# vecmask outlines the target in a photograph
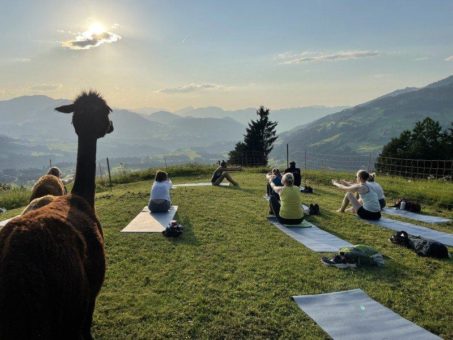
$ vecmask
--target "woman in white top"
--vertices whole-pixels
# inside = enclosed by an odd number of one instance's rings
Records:
[[[369,186],[377,193],[379,202],[381,207],[381,211],[386,205],[386,202],[384,192],[380,184],[376,182],[375,181],[376,174],[375,173],[371,173],[367,181],[367,185]]]
[[[154,182],[151,189],[150,198],[148,205],[149,210],[153,213],[160,212],[166,212],[170,209],[171,205],[170,190],[172,187],[172,182],[168,177],[168,173],[158,170],[156,173]]]
[[[369,220],[376,220],[380,219],[381,215],[380,213],[381,209],[379,202],[377,193],[366,183],[369,177],[369,173],[364,170],[358,170],[356,177],[357,184],[354,184],[343,181],[332,180],[332,184],[341,189],[347,192],[344,198],[341,206],[338,212],[344,212],[349,204],[349,203],[353,206],[349,210],[357,214],[361,218]],[[357,192],[360,196],[360,201],[353,195]]]

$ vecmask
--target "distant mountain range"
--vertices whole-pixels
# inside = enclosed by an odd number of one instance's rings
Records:
[[[415,123],[428,116],[439,122],[446,128],[453,120],[453,75],[447,78],[421,88],[408,88],[395,91],[371,101],[329,115],[310,123],[281,134],[273,153],[275,159],[284,159],[286,143],[290,145],[291,157],[297,159],[303,159],[303,154],[307,149],[312,154],[325,154],[349,156],[370,153],[376,153],[382,150],[383,145],[387,144],[393,137],[397,137],[403,130],[412,129]]]
[[[233,119],[241,124],[246,125],[253,119],[257,118],[256,112],[258,108],[247,108],[236,110],[225,110],[219,107],[212,106],[199,108],[187,107],[173,113],[166,111],[159,110],[158,112],[154,112],[152,108],[148,109],[141,109],[140,113],[145,116],[157,121],[170,121],[174,118],[179,117],[216,118],[228,118]],[[343,106],[328,107],[324,106],[309,106],[303,107],[277,109],[271,109],[271,120],[278,122],[277,131],[279,133],[290,130],[297,126],[305,124],[330,114],[347,108]]]
[[[453,119],[453,76],[420,88],[410,87],[395,91],[351,108],[331,108],[319,106],[271,110],[271,119],[279,122],[279,138],[271,156],[278,161],[284,159],[286,143],[290,145],[291,158],[302,159],[305,150],[315,153],[342,155],[357,155],[379,152],[383,146],[406,129],[413,129],[414,123],[428,116],[447,127]],[[115,108],[112,117],[115,132],[98,141],[98,159],[109,157],[128,164],[158,164],[193,161],[204,162],[213,162],[233,148],[238,141],[242,140],[246,125],[252,119],[256,119],[256,107],[239,110],[226,110],[216,107],[194,108],[189,107],[176,112],[140,110],[140,113]],[[49,165],[49,158],[54,164],[64,162],[71,163],[75,161],[76,136],[71,125],[71,116],[57,112],[53,109],[70,101],[62,99],[54,99],[44,96],[24,96],[0,102],[0,169],[41,168]]]
[[[243,136],[246,124],[252,119],[256,119],[256,110],[252,108],[234,111],[229,111],[217,107],[187,108],[175,113],[164,111],[150,112],[146,109],[141,109],[139,113],[123,109],[114,109],[112,116],[115,132],[98,141],[98,157],[136,158],[153,157],[165,154],[172,154],[181,159],[187,159],[182,156],[183,152],[193,155],[191,159],[217,157],[228,152]],[[0,151],[2,151],[0,169],[24,167],[40,167],[51,159],[55,162],[70,162],[75,160],[76,136],[71,126],[71,116],[56,112],[53,108],[71,102],[64,99],[55,99],[45,96],[24,96],[0,102]],[[290,128],[325,115],[338,108],[321,107],[313,107],[278,110],[270,112],[273,120],[279,120],[280,129]]]
[[[137,113],[121,109],[115,109],[111,116],[115,129],[114,133],[99,140],[99,158],[106,157],[150,157],[174,152],[174,150],[195,148],[201,153],[210,153],[218,155],[231,149],[237,141],[241,139],[245,128],[242,124],[229,118],[206,118],[184,117],[165,112],[157,113],[151,117],[145,117]],[[56,162],[69,162],[75,160],[76,142],[76,136],[71,125],[71,115],[67,115],[54,111],[55,107],[68,103],[68,100],[57,100],[44,96],[24,96],[5,101],[0,101],[0,169],[26,167],[41,167],[49,163],[49,158]]]

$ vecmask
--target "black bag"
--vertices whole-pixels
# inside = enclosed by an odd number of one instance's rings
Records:
[[[443,258],[449,258],[448,249],[444,244],[433,240],[423,238],[419,236],[415,236],[411,235],[404,231],[399,231],[393,235],[390,239],[392,243],[404,246],[415,251],[417,255],[426,257]]]
[[[403,198],[397,200],[394,206],[395,207],[399,209],[403,209],[408,211],[416,213],[420,213],[421,211],[421,207],[420,203],[417,202],[412,200],[408,200]],[[404,208],[402,208],[402,205],[404,205]],[[403,204],[401,203],[404,202]]]
[[[181,235],[183,231],[183,225],[179,224],[175,221],[172,221],[166,228],[163,232],[162,232],[164,236],[169,237],[177,237]]]

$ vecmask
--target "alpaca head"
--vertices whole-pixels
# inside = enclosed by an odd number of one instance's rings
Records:
[[[55,108],[55,110],[65,113],[73,113],[72,122],[76,132],[79,137],[91,137],[100,138],[113,131],[113,124],[109,118],[109,114],[112,110],[98,92],[90,91],[88,93],[84,92],[76,98],[73,104],[65,105]]]

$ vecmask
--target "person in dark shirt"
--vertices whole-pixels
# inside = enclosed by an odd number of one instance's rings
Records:
[[[296,168],[296,163],[293,161],[290,162],[290,167],[286,169],[285,168],[284,174],[288,173],[292,173],[294,177],[294,186],[300,186],[301,184],[301,173],[300,168]]]
[[[278,168],[273,168],[271,172],[270,172],[266,175],[266,179],[269,181],[270,177],[271,178],[273,183],[277,186],[283,186],[282,182],[281,181],[282,176]],[[267,186],[267,193],[268,197],[272,196],[273,195],[277,195],[273,190],[268,182]]]
[[[218,186],[222,182],[224,178],[225,179],[235,186],[239,186],[239,184],[235,181],[233,179],[229,173],[228,171],[236,171],[241,170],[241,167],[230,167],[228,168],[225,161],[222,161],[219,166],[214,172],[212,176],[211,181],[212,185]]]

